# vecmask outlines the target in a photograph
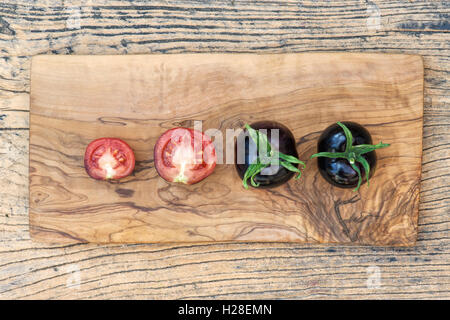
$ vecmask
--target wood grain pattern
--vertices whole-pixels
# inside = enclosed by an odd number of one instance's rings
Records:
[[[233,1],[221,0],[207,3],[201,0],[153,1],[149,3],[139,0],[120,1],[48,0],[39,2],[5,0],[0,3],[0,187],[0,299],[175,299],[179,298],[312,299],[450,299],[449,213],[450,197],[450,101],[449,88],[450,56],[448,16],[450,12],[448,1],[360,0]],[[30,241],[28,222],[28,174],[29,100],[31,56],[38,54],[117,54],[223,52],[280,53],[314,51],[383,52],[421,54],[424,58],[425,83],[422,172],[417,246],[407,248],[362,246],[308,245],[289,243],[212,243],[192,245],[157,244],[123,245],[97,245],[91,244],[51,245]],[[366,286],[378,269],[380,277],[379,286]],[[369,19],[378,11],[380,25],[368,24]]]
[[[34,239],[51,242],[194,242],[217,241],[272,241],[393,245],[413,245],[416,239],[421,165],[423,98],[423,66],[421,56],[335,53],[308,54],[254,55],[250,54],[111,56],[34,57],[32,64],[30,138],[30,230]],[[193,120],[203,121],[203,130],[220,129],[223,137],[220,143],[234,145],[234,139],[226,139],[226,129],[239,129],[246,123],[268,119],[278,121],[288,126],[296,138],[300,158],[306,160],[315,152],[318,135],[329,125],[337,121],[352,120],[367,126],[376,141],[389,141],[393,146],[377,152],[379,160],[371,188],[364,188],[357,193],[332,187],[320,178],[314,161],[310,161],[301,181],[292,180],[280,187],[268,190],[244,190],[232,164],[218,165],[213,175],[198,184],[188,186],[167,183],[159,177],[153,165],[153,147],[157,139],[165,130],[178,125],[192,127]],[[85,173],[81,162],[85,147],[90,141],[102,136],[113,136],[126,140],[135,151],[137,163],[135,175],[122,181],[108,183],[92,180]]]

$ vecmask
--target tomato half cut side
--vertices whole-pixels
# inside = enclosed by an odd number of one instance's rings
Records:
[[[122,140],[117,138],[101,138],[93,141],[86,148],[84,159],[84,164],[86,171],[90,177],[100,180],[118,179],[123,178],[129,175],[133,172],[135,165],[135,159],[134,152],[128,144]]]
[[[160,136],[154,148],[154,158],[156,170],[161,177],[167,181],[188,184],[193,184],[202,180],[211,174],[216,166],[217,158],[214,145],[209,137],[202,132],[188,128],[178,127],[167,131]]]

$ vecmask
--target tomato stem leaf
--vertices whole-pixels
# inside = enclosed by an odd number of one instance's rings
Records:
[[[243,182],[243,184],[244,188],[248,189],[248,186],[247,181],[253,174],[257,169],[258,168],[258,164],[256,163],[254,163],[249,166],[244,175]]]
[[[303,167],[304,168],[306,167],[305,163],[297,158],[293,156],[284,154],[280,152],[277,153],[277,154],[279,158],[284,160],[289,163],[301,164]]]
[[[321,152],[319,153],[313,154],[311,157],[311,159],[316,157],[320,157],[337,158],[345,158],[347,157],[347,153],[343,152]]]
[[[281,161],[280,164],[284,167],[290,171],[298,173],[298,174],[295,179],[297,179],[296,180],[300,178],[302,173],[301,170],[296,167],[290,163],[285,161]]]
[[[358,190],[361,184],[362,180],[361,172],[357,165],[353,163],[351,163],[352,168],[358,173],[358,183],[356,188],[352,190],[355,192]]]
[[[366,178],[367,182],[367,186],[369,187],[369,180],[370,170],[370,166],[368,162],[365,158],[360,155],[359,154],[356,158],[356,160],[362,164],[365,171]]]
[[[350,152],[352,147],[353,141],[353,137],[351,132],[345,125],[340,122],[337,122],[337,123],[343,130],[346,137],[346,147],[345,152],[348,153]]]
[[[371,145],[365,144],[354,146],[352,148],[354,152],[360,155],[367,153],[368,153],[377,149],[384,148],[390,146],[390,144],[386,144],[381,142],[376,145]]]

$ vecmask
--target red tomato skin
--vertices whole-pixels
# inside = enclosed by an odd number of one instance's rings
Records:
[[[130,175],[134,171],[135,165],[135,157],[134,153],[132,149],[126,142],[121,139],[117,138],[111,138],[105,137],[96,139],[90,142],[86,149],[84,157],[84,166],[87,173],[91,178],[98,180],[108,180],[112,179],[114,180],[123,178]],[[102,145],[109,147],[115,145],[119,148],[123,148],[123,153],[125,153],[127,157],[127,163],[129,164],[125,170],[115,175],[111,178],[107,179],[105,175],[101,169],[97,168],[91,159],[93,152]]]
[[[174,181],[174,179],[178,173],[178,169],[175,167],[170,168],[164,164],[164,161],[162,155],[165,150],[165,148],[171,138],[171,134],[176,130],[185,130],[190,133],[192,137],[202,138],[202,150],[207,152],[208,162],[204,169],[185,172],[187,180],[182,182],[189,185],[197,183],[209,176],[215,169],[217,158],[214,145],[208,136],[201,132],[190,128],[181,127],[177,127],[168,130],[161,135],[157,141],[154,148],[154,159],[155,167],[159,175],[165,180],[169,182],[181,182],[179,181]],[[204,142],[206,146],[203,145]]]

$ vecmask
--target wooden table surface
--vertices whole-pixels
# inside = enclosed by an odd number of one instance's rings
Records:
[[[106,299],[110,298],[123,299],[241,298],[248,299],[364,299],[450,298],[449,226],[450,214],[450,57],[449,1],[328,0],[314,1],[247,1],[241,0],[196,1],[192,0],[170,1],[44,0],[40,1],[2,0],[0,7],[0,299]],[[383,52],[420,54],[424,57],[425,75],[423,158],[418,243],[412,248],[332,246],[266,243],[155,245],[45,245],[30,241],[28,222],[28,149],[29,125],[30,57],[40,54],[125,54],[220,52],[242,53],[316,52],[318,51]]]

